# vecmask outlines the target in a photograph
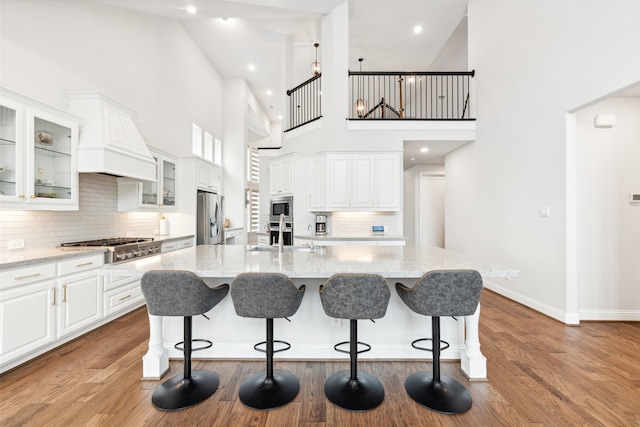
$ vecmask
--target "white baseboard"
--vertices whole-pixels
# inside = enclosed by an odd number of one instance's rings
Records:
[[[576,313],[568,313],[520,294],[512,290],[495,284],[489,281],[485,280],[485,287],[490,290],[520,303],[568,325],[578,325],[581,321],[640,321],[640,310],[580,310]]]
[[[640,310],[579,310],[580,319],[586,321],[640,321]]]

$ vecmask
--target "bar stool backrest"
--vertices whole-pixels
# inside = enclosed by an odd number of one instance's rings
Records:
[[[207,312],[219,303],[228,293],[228,284],[212,290],[197,274],[187,271],[174,271],[152,270],[144,273],[141,280],[141,288],[145,298],[149,314],[161,316],[196,316]]]
[[[419,314],[430,316],[466,316],[474,313],[478,305],[483,287],[482,277],[476,270],[434,270],[423,275],[412,288],[407,288],[401,285],[397,285],[398,295],[410,309]]]
[[[376,274],[337,274],[330,277],[320,288],[320,296],[324,311],[329,317],[345,319],[378,319],[385,316],[390,297],[390,290],[384,278]]]
[[[301,303],[305,290],[304,284],[299,290],[287,275],[276,273],[240,273],[232,282],[230,292],[236,313],[242,317],[273,319],[289,317],[296,313]]]

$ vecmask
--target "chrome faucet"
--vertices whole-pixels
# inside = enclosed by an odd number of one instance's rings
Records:
[[[282,253],[284,248],[283,247],[283,232],[285,224],[285,218],[284,214],[280,214],[279,221],[278,245],[278,249],[279,253]]]

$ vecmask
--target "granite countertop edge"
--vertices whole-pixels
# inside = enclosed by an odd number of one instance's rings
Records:
[[[390,240],[397,241],[407,241],[408,239],[404,236],[392,234],[386,234],[354,235],[328,234],[324,235],[308,234],[296,235],[293,237],[297,239],[302,239],[320,241],[386,241]]]
[[[56,262],[66,259],[70,259],[78,257],[89,256],[95,254],[104,253],[108,250],[103,247],[76,247],[72,248],[54,247],[50,248],[10,250],[4,250],[0,251],[0,271],[26,267],[43,263]],[[166,236],[152,236],[154,241],[167,242],[189,238],[193,238],[195,235],[168,235]]]

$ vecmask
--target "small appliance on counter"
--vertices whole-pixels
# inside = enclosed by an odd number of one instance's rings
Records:
[[[316,235],[326,235],[327,233],[326,228],[327,216],[325,215],[316,215],[316,228],[315,226],[316,231]]]

